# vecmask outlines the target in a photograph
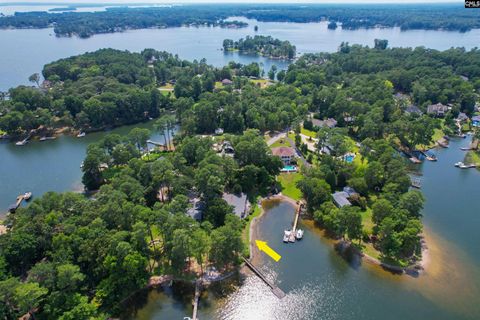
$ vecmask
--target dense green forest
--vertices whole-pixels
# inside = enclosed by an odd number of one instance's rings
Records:
[[[275,180],[282,165],[279,158],[272,156],[262,133],[269,130],[293,129],[293,139],[309,164],[301,164],[300,179],[296,186],[301,191],[311,217],[334,238],[343,239],[361,248],[371,248],[382,261],[405,267],[420,256],[423,198],[419,191],[409,191],[410,181],[405,161],[397,149],[414,150],[431,144],[437,131],[446,131],[460,111],[473,116],[480,86],[480,50],[451,49],[443,52],[422,48],[389,48],[386,41],[377,39],[371,48],[343,43],[337,53],[304,54],[285,71],[273,72],[277,81],[269,86],[260,86],[250,76],[259,77],[259,64],[243,65],[232,63],[222,68],[209,67],[205,61],[188,62],[166,53],[148,49],[139,54],[113,50],[103,50],[57,61],[45,66],[42,74],[50,81],[48,88],[20,87],[9,90],[9,98],[0,103],[0,129],[13,133],[29,129],[67,124],[88,128],[137,122],[149,117],[157,118],[155,127],[169,140],[167,151],[145,152],[149,130],[135,128],[125,137],[111,135],[88,148],[83,167],[83,183],[88,190],[100,189],[90,200],[81,195],[49,193],[8,218],[9,231],[0,238],[0,310],[8,319],[31,311],[40,319],[102,319],[118,311],[119,303],[132,292],[144,286],[150,275],[174,274],[187,276],[191,265],[213,265],[220,269],[234,267],[244,249],[241,232],[246,227],[222,198],[223,192],[246,193],[251,201],[280,187]],[[196,222],[185,214],[190,207],[192,192],[204,203],[202,222]],[[354,187],[349,206],[335,207],[331,193]],[[435,103],[449,104],[449,108],[442,120],[426,113],[428,106]],[[213,151],[214,146],[229,141],[234,151],[232,158]],[[313,126],[313,119],[337,119],[336,127]],[[300,135],[310,129],[311,140],[316,139],[312,151]],[[197,136],[212,133],[223,127],[224,135],[202,138]],[[170,132],[177,123],[181,129],[172,141]],[[406,112],[410,105],[416,105],[421,113]],[[355,161],[347,162],[344,155],[356,153]],[[172,86],[171,92],[159,91],[166,83]],[[229,79],[233,82],[223,86],[221,79]]]
[[[8,91],[9,99],[0,100],[0,127],[11,136],[22,135],[36,129],[40,132],[51,131],[63,127],[73,127],[83,131],[91,131],[144,121],[158,116],[161,110],[175,108],[180,104],[190,104],[190,98],[197,99],[202,92],[213,92],[216,81],[232,78],[233,74],[258,77],[260,72],[258,64],[243,66],[235,63],[229,67],[218,69],[207,65],[204,60],[197,62],[188,62],[168,53],[145,49],[141,54],[107,49],[74,57],[60,60],[45,66],[42,74],[47,80],[42,87],[39,82],[39,75],[32,75],[31,79],[38,87],[19,86]],[[156,87],[177,82],[174,96],[189,98],[175,100],[162,94]]]
[[[223,49],[226,51],[239,50],[241,53],[258,54],[273,58],[290,59],[295,58],[297,48],[288,41],[284,41],[270,37],[272,36],[259,36],[257,35],[253,37],[248,36],[244,39],[243,37],[237,41],[226,39],[223,42]]]
[[[424,116],[409,122],[410,115],[401,111],[409,104],[415,104],[424,112],[430,103],[452,104],[452,110],[446,118],[448,122],[461,111],[470,114],[474,111],[476,90],[480,88],[480,54],[478,50],[451,49],[443,52],[422,48],[411,49],[405,48],[382,49],[385,45],[372,49],[343,43],[336,54],[307,54],[290,66],[287,72],[271,70],[280,83],[264,90],[247,78],[261,75],[258,64],[244,65],[232,63],[222,68],[213,68],[204,61],[188,62],[166,53],[148,49],[139,54],[108,49],[60,60],[44,66],[43,75],[49,82],[49,89],[20,86],[9,91],[9,99],[0,102],[0,129],[12,135],[20,135],[34,129],[53,129],[64,126],[73,126],[82,130],[96,130],[155,118],[164,110],[174,110],[183,129],[188,133],[212,133],[219,127],[230,133],[240,133],[249,127],[262,131],[283,129],[312,111],[320,118],[335,118],[343,127],[346,114],[352,118],[359,138],[373,137],[377,139],[392,131],[406,145],[426,144],[422,135],[414,133],[427,127],[433,130],[432,117]],[[166,95],[156,89],[167,83],[174,85],[171,93]],[[224,79],[232,79],[233,85],[219,88],[215,84]],[[402,92],[408,99],[395,99],[394,92]]]
[[[0,314],[2,318],[16,318],[30,311],[38,319],[105,319],[108,314],[116,314],[120,307],[120,302],[139,289],[145,286],[150,276],[172,274],[181,279],[194,279],[196,265],[203,269],[212,265],[222,272],[238,265],[245,247],[242,241],[243,222],[233,212],[232,208],[222,197],[223,192],[246,192],[251,196],[268,191],[281,167],[281,159],[271,156],[262,135],[254,130],[248,130],[242,135],[230,137],[230,142],[237,152],[235,157],[219,157],[212,149],[212,140],[208,138],[186,137],[175,139],[176,151],[150,154],[141,157],[141,151],[149,136],[148,130],[135,128],[126,138],[116,135],[108,135],[102,141],[89,146],[83,168],[84,174],[83,180],[87,188],[101,189],[90,200],[79,194],[67,193],[62,194],[48,193],[9,217],[5,223],[14,225],[8,233],[0,237]],[[197,222],[185,213],[191,208],[192,191],[203,204],[203,222]],[[162,124],[168,115],[158,121],[159,130],[163,130]]]
[[[124,8],[120,7],[108,9],[104,12],[74,12],[52,13],[40,12],[18,13],[14,16],[0,17],[0,27],[31,28],[44,28],[54,26],[55,33],[60,36],[66,36],[77,35],[81,37],[88,37],[94,34],[120,31],[130,29],[172,27],[184,25],[217,25],[227,27],[243,27],[247,25],[243,22],[230,22],[224,20],[230,16],[242,16],[261,21],[296,22],[303,23],[327,20],[331,21],[329,29],[335,29],[338,22],[345,29],[371,28],[379,26],[388,27],[399,26],[402,30],[417,29],[437,29],[452,30],[464,32],[480,26],[480,18],[475,10],[465,10],[463,4],[379,5],[326,5],[310,4],[294,5],[236,4],[224,5],[187,5],[158,8]]]

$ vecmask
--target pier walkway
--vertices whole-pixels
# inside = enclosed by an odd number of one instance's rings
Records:
[[[200,280],[196,280],[195,285],[195,294],[193,300],[193,311],[192,320],[198,320],[197,318],[198,306],[201,290],[202,285],[202,281]]]
[[[299,217],[301,213],[303,205],[301,202],[297,207],[295,215],[291,232],[289,239],[289,242],[295,242],[296,240],[296,234],[298,223]]]
[[[22,194],[18,196],[17,195],[16,202],[9,207],[8,210],[10,213],[14,213],[20,206],[23,200],[26,200],[26,195],[24,194]]]
[[[280,299],[284,298],[286,294],[278,287],[272,282],[266,278],[266,276],[258,269],[247,259],[244,256],[243,259],[246,264],[261,280],[271,288],[272,293]]]

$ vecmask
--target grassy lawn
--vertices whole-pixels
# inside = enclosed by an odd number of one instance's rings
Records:
[[[302,127],[301,130],[301,134],[305,135],[309,137],[315,138],[316,136],[316,132],[314,131],[308,130]]]
[[[381,256],[379,251],[375,249],[371,243],[363,243],[362,246],[362,252],[367,255],[376,259],[381,260]]]
[[[289,142],[284,138],[281,138],[279,139],[274,143],[270,146],[271,148],[280,147],[291,147]]]
[[[467,132],[471,130],[470,124],[468,123],[464,123],[461,127],[462,132]]]
[[[428,145],[416,145],[415,148],[421,150],[426,150],[435,147],[437,141],[444,137],[445,133],[444,133],[443,129],[437,129],[438,128],[434,129],[434,135],[432,136],[432,140],[433,142]],[[442,127],[443,128],[443,124]]]
[[[302,179],[302,174],[298,172],[294,173],[281,173],[277,178],[278,182],[281,184],[282,190],[282,194],[295,200],[300,200],[302,196],[301,191],[297,188],[296,183]]]
[[[480,152],[476,151],[470,151],[465,155],[464,162],[469,164],[471,163],[475,164],[480,165]],[[476,168],[480,170],[480,167]]]
[[[371,208],[367,208],[367,210],[366,211],[361,213],[362,217],[362,223],[365,231],[371,234],[374,226],[374,224],[372,221],[372,212]]]
[[[263,89],[264,88],[268,87],[270,85],[271,81],[267,79],[252,79],[251,82],[256,85]]]
[[[174,88],[173,84],[169,83],[166,84],[157,88],[160,90],[173,90]]]
[[[262,210],[261,206],[257,205],[257,201],[253,204],[252,205],[254,209],[253,212],[244,219],[245,223],[245,226],[242,233],[242,238],[245,245],[245,251],[244,255],[249,257],[249,248],[250,230],[250,226],[253,219],[261,214]]]

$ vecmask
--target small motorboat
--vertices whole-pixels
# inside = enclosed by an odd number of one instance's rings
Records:
[[[81,133],[77,134],[77,138],[80,138],[85,137],[86,133],[84,132],[79,132]]]
[[[303,238],[304,231],[302,229],[298,229],[296,233],[296,239],[299,240]]]
[[[32,195],[32,192],[26,192],[26,194],[25,192],[23,196],[24,200],[25,200],[27,201],[31,199]]]
[[[46,136],[42,137],[38,140],[42,141],[53,140],[57,138],[55,137],[51,137]]]
[[[26,145],[28,141],[26,140],[21,140],[23,141],[19,141],[14,144],[17,146],[22,146]]]
[[[464,166],[464,163],[462,162],[456,162],[455,165],[455,167],[459,167]]]
[[[289,239],[291,235],[291,231],[289,230],[285,230],[284,233],[283,242],[288,243],[289,241]]]

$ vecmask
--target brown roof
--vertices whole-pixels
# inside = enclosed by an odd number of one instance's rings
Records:
[[[287,147],[275,147],[277,148],[272,148],[272,154],[276,156],[283,157],[291,157],[295,155],[295,151],[293,148]]]

